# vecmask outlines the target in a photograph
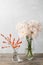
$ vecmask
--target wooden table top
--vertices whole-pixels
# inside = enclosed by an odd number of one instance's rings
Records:
[[[30,60],[29,62],[29,60],[25,60],[21,62],[17,63],[19,62],[16,62],[12,61],[12,55],[10,54],[0,54],[0,65],[43,65],[43,54],[36,54],[33,59],[34,60]]]

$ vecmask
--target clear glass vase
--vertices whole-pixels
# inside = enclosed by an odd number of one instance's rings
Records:
[[[26,50],[26,59],[31,60],[33,59],[33,56],[32,49],[28,50]]]
[[[16,62],[22,62],[23,61],[20,57],[16,50],[17,49],[12,49],[14,50],[13,55],[13,61]]]
[[[33,55],[32,48],[32,38],[28,38],[28,36],[26,36],[26,39],[28,44],[26,50],[26,59],[31,60],[33,59]]]

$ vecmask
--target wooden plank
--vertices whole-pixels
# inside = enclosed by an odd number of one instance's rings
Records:
[[[30,60],[24,60],[24,61],[19,63],[17,62],[12,61],[13,54],[9,53],[5,54],[0,54],[0,65],[43,65],[43,54],[34,54],[34,56],[33,60],[29,61]],[[23,53],[23,55],[24,55],[24,54]]]

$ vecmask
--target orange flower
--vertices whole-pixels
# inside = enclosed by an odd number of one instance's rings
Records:
[[[18,39],[15,43],[15,38],[12,39],[12,35],[10,33],[8,37],[5,37],[2,33],[1,36],[5,38],[5,41],[2,42],[5,43],[10,43],[13,48],[19,48],[21,43],[23,42],[20,40],[20,38],[18,38]],[[4,48],[9,48],[7,46],[5,47],[1,47]],[[8,42],[6,42],[6,41],[7,41]]]
[[[19,48],[20,46],[21,45],[16,46],[18,45],[12,45],[13,48]]]
[[[21,39],[19,37],[16,43],[17,44],[21,44],[23,42],[19,40]]]
[[[14,41],[10,43],[12,44],[13,45],[14,45]]]
[[[17,43],[15,44],[21,44],[23,42],[21,41]]]
[[[11,46],[3,46],[0,48],[9,48]]]
[[[5,41],[3,41],[3,43],[8,43]]]
[[[10,38],[12,37],[12,34],[9,34]]]

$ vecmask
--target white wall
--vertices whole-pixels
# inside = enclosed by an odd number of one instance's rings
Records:
[[[16,23],[21,22],[27,20],[35,20],[40,21],[43,26],[43,0],[0,0],[0,33],[2,33],[6,35],[10,34],[8,33],[13,33],[14,37],[17,37],[18,36],[16,31],[15,28]],[[35,53],[43,53],[43,30],[42,30],[39,36],[36,40],[33,41],[33,49]],[[0,53],[12,53],[13,51],[13,49],[11,48],[6,49],[2,49],[0,48]],[[25,46],[26,42],[25,44],[21,45],[21,49],[19,49],[19,52],[22,52],[20,51],[24,52],[24,48],[26,45]],[[0,37],[0,47],[2,46],[1,39]],[[24,40],[23,40],[24,42],[26,41]]]

